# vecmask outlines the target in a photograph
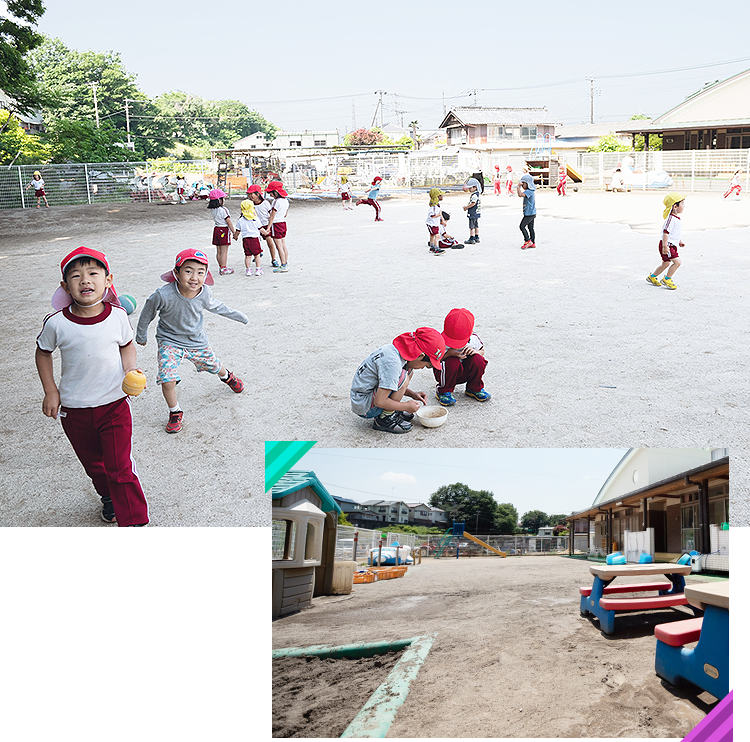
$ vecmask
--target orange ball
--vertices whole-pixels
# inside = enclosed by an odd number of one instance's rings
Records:
[[[146,377],[144,373],[136,369],[128,372],[125,376],[122,385],[122,390],[127,394],[131,396],[138,396],[143,391],[146,386]]]

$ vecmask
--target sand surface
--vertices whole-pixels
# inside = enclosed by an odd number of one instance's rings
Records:
[[[717,699],[695,687],[675,688],[660,680],[654,673],[655,624],[689,617],[689,609],[670,609],[617,616],[613,637],[603,635],[596,620],[580,615],[578,586],[593,584],[587,562],[564,557],[526,557],[423,560],[402,578],[355,586],[350,600],[315,598],[311,609],[274,621],[273,648],[397,640],[434,632],[438,635],[387,736],[395,738],[528,737],[555,738],[683,738],[712,708]]]
[[[732,523],[748,524],[747,329],[750,200],[725,201],[715,194],[690,194],[684,214],[684,263],[676,274],[677,292],[647,285],[645,275],[656,266],[663,193],[576,193],[565,199],[543,190],[538,194],[537,250],[520,251],[520,200],[484,195],[480,244],[433,258],[427,251],[425,198],[384,200],[382,223],[374,223],[370,206],[343,213],[338,202],[293,202],[289,218],[290,273],[272,274],[264,255],[265,276],[246,278],[239,243],[229,249],[234,276],[215,276],[214,296],[251,317],[247,326],[208,314],[205,323],[214,349],[225,364],[246,382],[246,391],[237,396],[215,379],[184,364],[179,394],[185,414],[184,430],[176,436],[165,434],[166,406],[155,381],[157,366],[153,323],[147,348],[139,348],[139,360],[151,385],[134,403],[134,453],[155,526],[270,525],[270,511],[263,490],[263,441],[267,439],[316,439],[321,446],[362,447],[728,446],[732,457]],[[95,494],[58,423],[41,415],[42,394],[33,361],[34,343],[59,277],[59,259],[79,244],[105,251],[110,261],[117,291],[134,295],[140,304],[131,320],[135,326],[143,302],[161,283],[159,275],[171,267],[175,253],[189,246],[210,250],[211,221],[204,205],[129,204],[0,211],[0,255],[6,280],[0,290],[2,470],[1,524],[24,526],[102,526]],[[484,384],[494,398],[479,404],[460,393],[444,427],[414,430],[400,436],[377,432],[350,411],[349,388],[356,367],[372,350],[419,326],[441,327],[447,311],[460,306],[471,308],[489,360]],[[443,205],[453,214],[448,231],[461,239],[468,237],[462,194],[447,196]],[[434,394],[432,373],[418,370],[412,388]],[[240,207],[234,199],[229,206],[234,218]]]

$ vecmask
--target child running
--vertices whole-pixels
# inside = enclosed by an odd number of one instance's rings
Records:
[[[266,191],[272,198],[268,221],[265,231],[261,230],[261,234],[272,237],[278,256],[279,265],[273,268],[273,273],[283,273],[288,272],[288,253],[286,245],[286,239],[287,229],[286,218],[289,208],[288,193],[284,190],[282,181],[275,180],[268,183]]]
[[[501,195],[502,191],[502,183],[499,165],[495,165],[494,184],[494,195]]]
[[[148,327],[158,313],[159,317],[156,334],[159,371],[157,380],[169,409],[169,418],[166,433],[178,433],[182,428],[183,412],[177,399],[176,386],[180,381],[179,366],[185,357],[194,364],[197,370],[215,374],[236,393],[242,393],[244,386],[243,382],[224,366],[211,349],[204,327],[204,310],[247,324],[247,316],[214,299],[209,288],[214,282],[208,267],[208,257],[204,252],[193,249],[185,249],[176,256],[174,269],[160,276],[167,283],[158,289],[146,300],[138,322],[135,342],[146,346]]]
[[[354,376],[350,393],[352,410],[361,417],[373,420],[373,429],[397,434],[407,433],[412,427],[411,420],[421,404],[427,404],[427,393],[412,391],[409,386],[414,370],[432,365],[436,369],[440,368],[441,359],[445,351],[445,343],[441,334],[432,328],[422,327],[413,332],[400,335],[390,343],[371,353],[363,362]],[[404,402],[404,396],[411,398]]]
[[[567,172],[564,162],[559,163],[558,179],[557,188],[556,188],[558,196],[566,196],[566,192]]]
[[[429,235],[430,253],[434,255],[441,255],[445,253],[445,250],[438,246],[441,215],[440,201],[442,200],[444,193],[437,188],[432,188],[429,192],[429,207],[426,222]]]
[[[370,187],[367,198],[362,198],[357,201],[355,205],[367,204],[372,206],[375,210],[375,222],[384,221],[380,216],[381,208],[378,201],[378,197],[382,180],[381,176],[375,176]]]
[[[471,177],[463,187],[463,190],[470,192],[469,202],[462,208],[467,212],[467,216],[469,220],[470,236],[468,240],[463,244],[477,244],[480,242],[478,229],[479,219],[481,215],[481,208],[480,193],[481,185],[479,180],[475,177]]]
[[[186,181],[183,175],[179,174],[176,180],[176,186],[177,192],[179,199],[179,203],[182,204],[188,203],[185,197],[187,185]]]
[[[513,196],[513,173],[512,166],[508,165],[506,168],[506,194],[509,196]]]
[[[730,186],[726,193],[722,197],[727,198],[730,194],[735,193],[739,197],[742,189],[741,186],[741,176],[742,170],[738,168],[734,173],[732,178],[730,182]]]
[[[656,286],[662,286],[673,291],[677,288],[673,281],[672,277],[681,264],[678,248],[684,247],[681,237],[682,223],[679,215],[684,211],[685,197],[681,194],[673,192],[666,195],[663,201],[665,208],[663,214],[665,220],[662,230],[662,236],[658,246],[661,259],[661,264],[646,279],[649,284]],[[667,276],[659,282],[657,276],[667,269]]]
[[[242,242],[245,258],[246,276],[262,276],[263,272],[260,261],[262,252],[260,240],[260,229],[262,225],[256,213],[256,205],[262,202],[263,198],[260,186],[252,185],[247,188],[247,199],[240,203],[241,215],[237,223],[237,228],[234,233],[235,240],[242,234]],[[253,259],[256,264],[253,268]]]
[[[33,186],[35,191],[35,195],[37,200],[37,208],[40,208],[40,202],[43,198],[47,208],[49,208],[49,205],[44,188],[45,184],[39,171],[34,171],[32,179],[25,189],[27,190]]]
[[[214,220],[214,227],[212,244],[216,246],[216,254],[220,275],[234,274],[234,269],[227,267],[228,251],[234,229],[228,209],[223,205],[226,193],[217,188],[209,192],[209,203],[207,207],[211,212]]]
[[[61,261],[62,282],[51,300],[56,311],[45,318],[42,330],[37,339],[36,364],[44,392],[42,411],[45,416],[60,419],[63,429],[102,502],[102,520],[122,526],[144,526],[149,522],[148,507],[132,457],[132,419],[129,398],[121,388],[126,372],[136,369],[136,349],[132,342],[133,332],[124,309],[119,305],[107,259],[102,252],[79,246]],[[61,371],[59,386],[55,383],[52,353],[57,347],[61,351]]]
[[[535,241],[534,221],[536,216],[535,193],[536,188],[533,177],[527,170],[521,177],[517,189],[518,195],[523,198],[523,217],[519,227],[522,232],[525,241],[521,248],[524,249],[536,248]]]
[[[344,210],[353,210],[351,204],[352,192],[351,187],[346,176],[342,174],[338,187],[338,193],[340,194],[342,201],[342,206]]]
[[[491,400],[491,394],[484,389],[482,378],[487,364],[484,354],[484,347],[480,338],[473,332],[475,319],[473,314],[465,308],[453,308],[444,319],[444,328],[442,335],[446,345],[446,349],[440,368],[432,370],[437,383],[436,396],[442,406],[453,406],[456,402],[453,392],[457,384],[466,384],[465,395],[481,402]]]

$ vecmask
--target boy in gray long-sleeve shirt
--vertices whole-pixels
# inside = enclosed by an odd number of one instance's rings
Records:
[[[201,250],[187,249],[176,255],[174,270],[160,276],[168,283],[155,291],[145,302],[137,327],[136,342],[146,346],[148,326],[158,314],[157,333],[159,372],[157,378],[170,411],[169,421],[166,427],[168,434],[181,431],[183,414],[177,398],[176,387],[180,380],[179,364],[185,357],[194,364],[197,370],[214,373],[236,393],[243,392],[244,384],[240,379],[225,368],[211,349],[203,324],[204,310],[247,324],[248,320],[246,315],[213,298],[209,285],[213,285],[213,279],[208,269],[208,257]]]

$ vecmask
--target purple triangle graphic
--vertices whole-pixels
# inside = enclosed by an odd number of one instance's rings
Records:
[[[683,742],[732,742],[733,736],[733,690],[728,695],[718,703],[716,707],[684,738]]]

